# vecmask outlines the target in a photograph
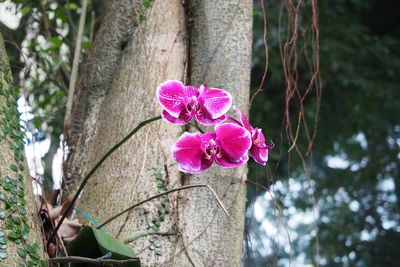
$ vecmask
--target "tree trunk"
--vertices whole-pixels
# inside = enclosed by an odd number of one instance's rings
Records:
[[[0,34],[0,157],[1,161],[0,170],[1,181],[0,194],[0,266],[17,266],[20,261],[26,263],[30,261],[37,263],[43,256],[43,250],[40,227],[29,174],[26,162],[23,155],[23,134],[20,128],[19,119],[19,114],[16,105],[16,99],[18,95],[18,89],[12,86],[12,77],[1,33]],[[32,251],[32,245],[37,248]],[[28,249],[31,255],[27,254]]]
[[[164,80],[175,79],[198,86],[202,83],[226,89],[235,97],[234,104],[245,109],[247,103],[250,74],[252,17],[252,5],[250,0],[188,1],[186,8],[180,0],[156,1],[150,7],[140,1],[123,0],[111,3],[95,42],[90,58],[79,84],[71,117],[67,123],[69,145],[71,152],[67,164],[66,172],[70,188],[75,188],[77,183],[111,146],[115,144],[140,122],[160,114],[161,110],[155,98],[155,89]],[[211,193],[201,188],[174,194],[147,203],[111,222],[106,229],[121,239],[136,237],[130,244],[141,259],[143,266],[240,266],[244,218],[246,169],[222,170],[214,166],[201,175],[181,176],[169,150],[183,130],[162,121],[157,121],[143,128],[107,160],[91,179],[84,190],[80,207],[100,221],[104,221],[116,213],[148,197],[185,184],[209,184],[216,190],[230,213],[229,218],[221,211]],[[154,232],[165,233],[154,236]],[[115,30],[106,30],[115,26]]]
[[[234,104],[243,110],[247,110],[250,81],[252,30],[252,1],[248,0],[218,1],[190,0],[189,4],[188,25],[190,39],[189,76],[190,83],[196,85],[206,83],[213,87],[224,88],[231,92],[234,99]],[[185,192],[183,199],[179,203],[179,227],[184,245],[190,244],[186,253],[194,266],[239,266],[242,251],[246,189],[245,181],[247,173],[247,168],[223,169],[215,166],[200,175],[187,175],[184,180],[185,184],[193,184],[204,183],[213,187],[227,207],[230,217],[226,217],[208,192],[198,189]]]

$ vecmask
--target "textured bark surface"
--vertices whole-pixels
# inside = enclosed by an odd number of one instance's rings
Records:
[[[250,81],[252,31],[252,0],[215,1],[191,0],[189,4],[189,14],[190,58],[189,79],[191,83],[197,85],[205,83],[212,87],[224,88],[233,94],[235,105],[247,111],[247,107]],[[239,266],[242,251],[246,190],[245,181],[247,172],[247,168],[236,168],[229,170],[215,167],[199,175],[186,175],[185,184],[207,183],[214,188],[226,206],[230,215],[228,219],[209,194],[203,190],[194,190],[185,192],[179,203],[179,228],[182,232],[182,238],[184,245],[191,244],[187,249],[187,255],[194,266]]]
[[[69,164],[80,173],[85,173],[113,145],[121,139],[140,122],[159,115],[161,111],[155,97],[155,90],[160,82],[170,79],[185,79],[186,61],[185,14],[180,0],[157,1],[149,9],[135,8],[135,14],[144,13],[148,16],[137,28],[133,26],[130,30],[129,42],[121,55],[118,64],[113,67],[117,69],[104,98],[96,110],[97,114],[87,116],[80,139],[84,140],[86,148],[73,145],[73,153],[85,153],[78,157],[74,156]],[[101,222],[135,203],[168,188],[179,186],[179,174],[170,155],[170,148],[181,129],[158,120],[142,129],[107,160],[90,181],[84,191],[80,207]],[[105,227],[112,233],[122,239],[133,236],[136,232],[154,230],[160,219],[159,212],[163,199],[165,205],[172,209],[174,197],[162,199],[149,203],[114,221]],[[135,253],[147,248],[140,255],[144,266],[151,266],[168,260],[174,249],[174,237],[156,237],[152,244],[160,248],[149,250],[151,236],[146,236],[131,243]],[[174,226],[173,211],[162,222],[160,231],[168,231]],[[111,5],[121,5],[118,0]],[[87,127],[96,127],[88,131]],[[102,37],[107,38],[106,32]],[[108,64],[106,60],[101,64]],[[94,112],[93,108],[88,112]]]
[[[159,1],[149,9],[133,6],[135,14],[146,14],[147,18],[140,23],[136,17],[129,30],[128,43],[116,62],[111,80],[105,84],[102,96],[96,98],[97,94],[88,92],[97,89],[87,85],[87,94],[76,98],[78,110],[71,118],[71,124],[72,156],[69,160],[67,170],[70,178],[77,180],[91,168],[107,150],[143,120],[159,115],[161,111],[155,99],[155,91],[159,83],[169,79],[188,80],[194,85],[206,83],[213,87],[225,88],[235,97],[234,104],[242,108],[247,106],[250,75],[252,16],[252,4],[250,0],[188,1],[187,11],[179,0]],[[144,205],[123,216],[106,226],[107,230],[121,239],[153,232],[160,223],[160,233],[177,229],[177,236],[145,235],[130,243],[135,252],[139,253],[143,266],[239,266],[242,249],[244,218],[246,168],[223,170],[213,167],[202,175],[181,177],[171,156],[170,149],[182,130],[161,120],[145,127],[108,159],[89,182],[84,192],[80,207],[98,220],[103,221],[119,211],[148,197],[183,184],[205,183],[211,185],[222,199],[230,214],[229,218],[221,211],[210,192],[204,189],[192,189],[186,192],[176,193]],[[96,77],[86,70],[81,83],[89,77],[96,83]],[[98,64],[108,64],[107,58],[94,63],[92,69],[96,69]],[[110,34],[104,33],[97,37],[108,40]],[[119,6],[121,1],[113,1],[112,6]]]
[[[110,1],[107,7],[103,21],[99,29],[91,52],[85,65],[84,74],[77,85],[70,118],[66,118],[65,127],[66,138],[69,146],[73,149],[79,148],[78,153],[70,153],[70,157],[66,163],[65,174],[66,172],[65,180],[67,184],[67,188],[73,188],[76,186],[75,182],[81,178],[87,164],[88,153],[90,153],[90,143],[96,132],[98,126],[97,121],[103,100],[109,90],[114,79],[119,69],[120,61],[125,49],[133,36],[133,33],[137,25],[136,15],[135,14],[140,6],[136,0],[121,0],[119,1]]]
[[[25,184],[24,193],[24,198],[26,202],[26,211],[27,223],[30,230],[29,237],[25,242],[28,244],[38,243],[39,247],[38,251],[40,256],[43,257],[43,250],[40,225],[31,184],[31,179],[28,172],[26,161],[20,162],[25,166],[24,171],[18,170],[17,172],[9,167],[13,164],[16,164],[13,150],[9,147],[15,141],[9,136],[4,136],[3,128],[4,124],[0,126],[3,135],[0,139],[0,173],[2,181],[7,176],[18,181],[18,185],[23,183]],[[6,105],[6,99],[10,100],[10,97],[5,97],[3,92],[13,85],[10,82],[11,76],[11,72],[5,73],[4,71],[9,69],[8,61],[1,32],[0,34],[0,85],[1,89],[0,100],[0,106],[4,112],[5,109],[16,109],[16,107]],[[23,248],[22,244],[17,244],[9,240],[7,247],[5,250],[9,256],[6,259],[0,260],[0,266],[18,266],[18,262],[22,260],[17,253],[17,248]],[[5,211],[9,218],[14,215],[18,215],[18,211],[12,212],[5,207],[5,201],[0,201],[0,211]],[[11,231],[5,225],[6,220],[0,220],[0,229],[6,236]],[[0,194],[8,198],[11,195],[9,191],[4,189],[4,187],[0,187]],[[4,121],[5,113],[0,113],[0,121]],[[18,180],[18,175],[22,174],[22,180]],[[20,129],[11,130],[20,132]],[[14,104],[16,106],[16,98]],[[26,256],[28,260],[30,256]]]

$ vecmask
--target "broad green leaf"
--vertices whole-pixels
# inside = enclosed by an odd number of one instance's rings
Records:
[[[78,235],[75,240],[68,244],[66,248],[70,256],[77,256],[93,258],[97,258],[102,256],[109,252],[113,253],[112,254],[112,259],[124,260],[125,259],[139,259],[134,253],[131,248],[119,240],[107,233],[101,230],[94,229],[88,226],[84,226]],[[121,266],[140,267],[140,262],[130,264],[125,264]]]

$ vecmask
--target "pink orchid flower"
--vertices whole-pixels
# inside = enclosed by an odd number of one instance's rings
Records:
[[[180,137],[172,148],[173,156],[178,163],[178,167],[180,171],[188,173],[196,173],[204,171],[211,166],[213,162],[222,167],[227,168],[232,168],[240,166],[246,163],[248,159],[247,152],[251,145],[251,138],[250,133],[241,126],[231,123],[227,123],[225,124],[217,125],[215,128],[215,132],[209,132],[204,134],[196,133],[185,133]]]
[[[229,110],[232,104],[232,98],[230,94],[224,90],[216,88],[210,88],[205,85],[201,85],[199,89],[192,86],[184,86],[180,81],[172,80],[160,84],[155,93],[160,104],[164,109],[161,116],[167,121],[176,125],[183,125],[191,121],[193,117],[201,124],[207,126],[211,126],[221,122],[226,119],[225,113]]]
[[[233,118],[228,116],[228,120],[237,124],[245,128],[251,135],[252,143],[251,147],[249,151],[250,156],[258,163],[265,166],[268,159],[268,151],[274,147],[274,144],[266,145],[265,142],[265,138],[260,128],[254,128],[250,125],[249,121],[245,115],[237,107],[233,107],[239,117],[240,122]]]

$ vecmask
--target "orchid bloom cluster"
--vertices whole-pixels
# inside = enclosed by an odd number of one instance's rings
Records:
[[[161,83],[157,89],[156,94],[158,101],[163,108],[162,116],[164,120],[175,125],[184,125],[190,123],[193,119],[200,124],[204,126],[214,126],[214,131],[202,133],[192,133],[186,132],[180,137],[172,148],[172,152],[173,156],[177,162],[180,171],[188,173],[196,173],[204,171],[214,163],[224,168],[234,168],[245,164],[249,158],[249,154],[258,164],[265,165],[268,159],[268,150],[273,148],[274,144],[266,145],[264,136],[261,129],[252,127],[247,118],[237,107],[232,108],[236,111],[238,119],[233,118],[225,114],[230,110],[232,103],[232,97],[227,91],[217,88],[211,88],[204,84],[198,88],[191,86],[185,86],[180,81],[172,80]]]

